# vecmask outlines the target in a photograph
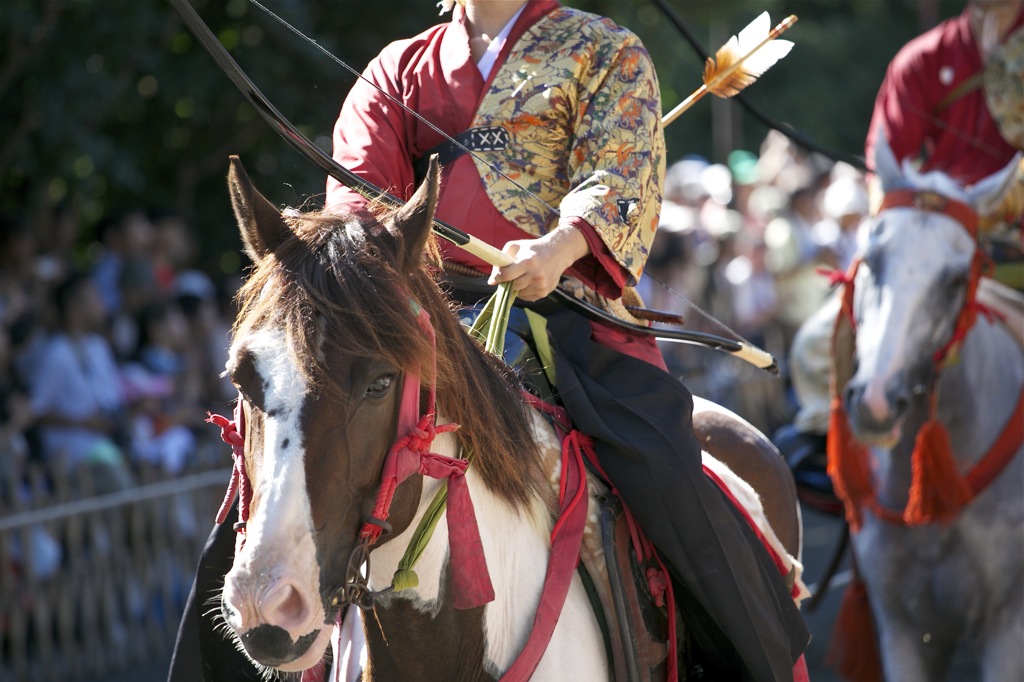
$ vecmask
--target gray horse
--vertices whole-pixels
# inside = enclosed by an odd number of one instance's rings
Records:
[[[983,459],[1009,423],[1020,419],[1017,407],[1024,383],[1024,355],[1021,347],[1004,325],[979,316],[964,339],[956,360],[938,369],[933,358],[948,344],[968,293],[967,281],[978,242],[956,214],[937,210],[934,201],[940,195],[982,213],[1007,191],[1017,159],[1005,169],[966,190],[941,173],[919,174],[905,164],[902,171],[885,140],[878,148],[876,169],[886,194],[911,189],[933,201],[882,209],[874,223],[854,283],[853,311],[856,325],[854,373],[842,392],[843,405],[855,438],[871,446],[876,504],[865,509],[862,528],[852,537],[855,556],[868,592],[887,679],[894,682],[943,680],[956,647],[963,642],[975,652],[984,681],[1024,680],[1024,460],[1020,438],[1014,437],[1008,450],[1014,453],[1002,472],[948,523],[903,524],[884,510],[903,510],[908,504],[916,432],[929,418],[933,381],[937,392],[937,419],[947,428],[957,469],[964,475]]]

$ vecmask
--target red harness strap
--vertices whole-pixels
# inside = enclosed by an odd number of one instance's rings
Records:
[[[1024,391],[1022,391],[1014,411],[1011,415],[1003,431],[983,459],[979,462],[965,475],[965,479],[972,493],[972,497],[984,490],[1002,471],[1011,460],[1024,439]]]
[[[381,535],[397,486],[416,473],[438,479],[448,478],[447,521],[455,608],[462,609],[473,608],[494,601],[494,591],[490,580],[471,497],[465,476],[468,460],[449,457],[429,452],[429,448],[437,434],[457,430],[457,424],[436,425],[436,380],[432,380],[428,388],[425,412],[420,413],[420,382],[417,373],[406,372],[399,416],[398,431],[406,434],[398,438],[386,456],[383,467],[381,484],[372,516],[361,528],[360,537],[372,545]],[[429,315],[424,308],[414,305],[419,325],[434,346],[435,338]],[[436,376],[436,356],[431,376]]]
[[[623,509],[630,533],[635,555],[638,560],[657,564],[657,568],[650,566],[646,572],[648,587],[657,606],[666,608],[668,623],[668,646],[667,679],[674,680],[678,678],[676,637],[677,627],[675,616],[675,602],[672,582],[668,577],[668,571],[654,547],[642,532],[623,500]],[[599,462],[591,440],[572,428],[567,412],[563,408],[546,403],[530,393],[523,391],[524,398],[535,408],[551,416],[556,427],[563,437],[562,477],[561,482],[564,490],[567,477],[566,444],[575,439],[574,448],[578,454],[586,455],[588,461],[594,469],[613,490],[618,495]],[[571,546],[575,561],[578,561],[582,537],[582,527],[578,537]],[[538,652],[533,652],[538,662],[550,638],[550,633]],[[581,458],[579,464],[585,485],[586,477]],[[580,513],[585,516],[587,505],[585,500]],[[567,585],[571,578],[571,571],[566,579]],[[566,543],[565,552],[569,551],[570,545]],[[583,518],[582,523],[584,528],[587,520]],[[584,487],[583,496],[586,501],[586,491]],[[556,551],[553,543],[553,556]]]
[[[977,238],[978,224],[978,215],[972,207],[965,203],[931,191],[924,191],[907,188],[886,193],[876,215],[890,208],[912,208],[947,215],[961,224],[969,233],[973,237]]]
[[[551,554],[531,632],[526,644],[514,662],[501,677],[501,682],[525,682],[531,678],[546,650],[560,615],[580,557],[580,549],[587,521],[588,501],[587,481],[583,461],[583,452],[593,449],[589,439],[575,430],[562,437],[562,473],[559,494],[560,515],[551,532]]]
[[[236,541],[236,554],[245,543],[245,533],[252,493],[251,485],[245,467],[244,436],[245,424],[243,403],[240,395],[234,409],[232,420],[208,412],[206,421],[220,427],[222,440],[231,446],[233,462],[231,477],[227,490],[217,513],[215,522],[220,525],[226,518],[229,506],[237,492],[238,498],[238,521],[235,525],[235,529],[238,534]]]

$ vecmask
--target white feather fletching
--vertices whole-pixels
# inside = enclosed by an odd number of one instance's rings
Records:
[[[743,61],[741,68],[751,76],[758,77],[779,60],[787,55],[794,45],[792,41],[776,39],[767,43],[756,52]],[[768,13],[762,12],[736,36],[732,37],[729,42],[730,46],[735,41],[735,53],[740,57],[747,54],[767,38],[772,28]]]
[[[717,50],[714,57],[707,57],[702,75],[703,85],[661,118],[663,125],[668,125],[706,94],[710,93],[722,98],[732,97],[752,83],[792,50],[793,42],[786,40],[777,38],[797,21],[796,15],[790,15],[777,26],[772,28],[768,13],[764,11],[749,24],[737,35],[732,36],[727,43]]]
[[[721,97],[729,97],[734,95],[759,77],[793,48],[793,42],[774,38],[768,12],[763,12],[742,30],[737,36],[733,36],[716,53],[714,59],[709,58],[705,66],[703,82],[711,92]]]

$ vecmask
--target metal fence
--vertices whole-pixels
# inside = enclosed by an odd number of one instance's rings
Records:
[[[169,654],[198,559],[230,472],[219,467],[168,478],[154,471],[139,472],[139,486],[103,496],[81,496],[88,483],[76,477],[35,470],[7,491],[0,512],[0,680],[39,682],[96,679]]]

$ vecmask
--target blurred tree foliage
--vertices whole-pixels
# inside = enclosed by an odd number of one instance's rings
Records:
[[[136,207],[184,215],[202,237],[207,269],[229,271],[238,267],[238,243],[224,182],[228,154],[239,154],[259,185],[274,201],[293,206],[316,200],[323,190],[323,174],[305,162],[260,119],[185,28],[169,4],[160,0],[4,0],[0,15],[0,215],[9,220],[46,222],[57,208],[70,208],[81,220],[84,244],[106,217]],[[710,52],[764,9],[777,21],[792,12],[801,19],[785,36],[797,43],[794,52],[745,92],[765,113],[799,130],[822,146],[844,154],[860,155],[873,99],[889,59],[901,45],[932,23],[962,10],[963,0],[669,0]],[[334,118],[354,77],[247,0],[194,0],[194,7],[272,102],[311,139],[328,151]],[[273,10],[332,53],[360,70],[388,41],[414,34],[439,20],[432,0],[263,0]],[[647,45],[658,68],[666,111],[700,85],[701,60],[650,0],[566,0],[568,5],[603,14],[634,30]],[[720,143],[756,150],[768,130],[733,102],[702,101],[667,130],[671,159],[695,152],[718,161],[728,152]]]

